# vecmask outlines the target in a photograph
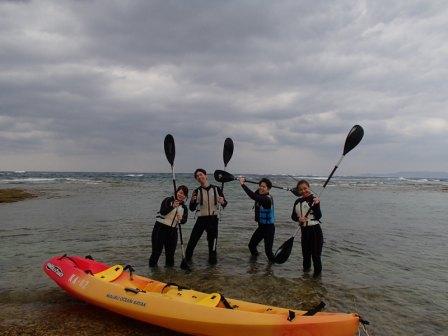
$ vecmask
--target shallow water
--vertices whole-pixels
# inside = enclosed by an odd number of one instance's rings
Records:
[[[290,260],[281,265],[269,265],[262,252],[257,262],[250,262],[247,244],[256,226],[253,220],[252,202],[247,198],[237,183],[226,184],[225,191],[230,206],[223,212],[220,224],[218,250],[220,262],[214,268],[207,265],[207,245],[204,235],[195,251],[193,273],[187,274],[178,268],[165,270],[163,254],[156,270],[150,271],[147,266],[150,247],[150,237],[155,215],[161,201],[171,190],[171,176],[166,174],[0,173],[0,188],[20,187],[39,192],[39,198],[11,204],[0,204],[0,333],[8,335],[58,335],[65,334],[88,335],[177,335],[171,331],[135,321],[72,299],[56,286],[41,270],[41,264],[51,256],[65,254],[91,255],[103,262],[132,264],[140,274],[166,282],[171,281],[202,291],[219,291],[230,297],[292,308],[307,309],[323,300],[327,311],[357,312],[371,322],[370,335],[445,335],[448,324],[446,313],[448,309],[448,236],[447,221],[448,181],[438,181],[377,178],[336,178],[322,196],[324,243],[322,278],[315,280],[301,272],[300,237],[296,239]],[[295,196],[283,191],[273,190],[277,216],[275,248],[285,241],[295,229],[289,217]],[[294,180],[284,176],[272,176],[276,184],[294,187]],[[195,183],[188,175],[178,174],[179,182],[194,188]],[[192,214],[184,229],[184,238],[188,238],[194,221]],[[318,192],[323,179],[312,179],[312,188]],[[181,261],[180,245],[176,254],[176,265]]]

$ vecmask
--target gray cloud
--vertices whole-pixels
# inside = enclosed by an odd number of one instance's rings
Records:
[[[166,168],[161,147],[165,133],[173,133],[181,149],[177,159],[179,170],[189,171],[200,164],[212,170],[221,165],[222,142],[229,135],[235,140],[236,150],[232,168],[249,172],[325,174],[339,154],[347,133],[353,124],[362,124],[367,132],[364,140],[340,173],[354,173],[406,170],[448,170],[448,164],[440,152],[447,144],[446,135],[448,131],[447,98],[448,55],[447,40],[448,7],[441,1],[357,1],[347,1],[330,4],[326,1],[239,2],[176,1],[44,1],[0,2],[0,154],[3,158],[0,169],[99,170],[158,171]]]

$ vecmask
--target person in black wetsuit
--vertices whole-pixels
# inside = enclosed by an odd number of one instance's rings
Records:
[[[155,225],[154,225],[151,238],[152,242],[152,252],[149,261],[149,267],[156,267],[163,248],[165,248],[165,254],[166,258],[165,267],[172,267],[174,264],[174,256],[177,244],[178,235],[177,230],[177,225],[182,225],[187,221],[188,213],[188,209],[184,203],[188,196],[188,188],[182,184],[176,191],[176,199],[172,196],[164,199],[161,204],[160,211],[157,213]]]
[[[320,207],[320,202],[319,198],[314,196],[311,192],[309,182],[305,180],[298,181],[296,190],[291,191],[299,197],[294,204],[291,217],[293,221],[298,222],[301,228],[301,241],[303,261],[303,272],[309,272],[311,268],[311,260],[313,263],[314,271],[313,276],[318,277],[321,273],[322,269],[321,256],[323,244],[323,234],[320,224],[322,215]],[[305,216],[310,208],[312,208],[307,217]]]
[[[194,177],[198,182],[201,185],[193,191],[189,206],[190,211],[196,211],[197,219],[192,231],[186,248],[185,257],[186,261],[191,263],[194,250],[198,242],[204,231],[206,231],[208,244],[209,256],[209,264],[214,265],[217,263],[217,245],[219,214],[219,206],[226,207],[227,203],[221,188],[215,185],[209,184],[206,171],[199,167],[194,173]]]
[[[262,178],[260,181],[258,190],[254,192],[245,185],[245,178],[240,176],[239,180],[243,189],[249,197],[255,201],[255,221],[258,223],[258,227],[253,234],[251,238],[248,246],[253,258],[258,256],[257,245],[264,239],[265,254],[270,262],[274,262],[274,255],[272,251],[275,231],[274,221],[275,222],[274,204],[273,199],[269,192],[272,187],[272,184],[270,180],[266,178]]]

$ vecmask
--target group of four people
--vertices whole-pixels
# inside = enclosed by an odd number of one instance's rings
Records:
[[[222,189],[218,186],[209,183],[206,171],[199,167],[193,174],[199,185],[192,193],[189,205],[189,210],[196,213],[197,219],[193,228],[186,248],[185,255],[186,262],[191,263],[194,249],[205,230],[207,234],[209,257],[208,261],[212,265],[217,263],[217,245],[219,214],[220,207],[225,208],[227,204]],[[310,271],[312,261],[314,268],[314,276],[320,275],[322,268],[321,257],[323,238],[320,222],[322,215],[320,208],[320,200],[312,194],[308,180],[299,180],[296,189],[292,190],[293,194],[299,197],[294,203],[291,218],[301,226],[301,237],[304,273]],[[167,267],[174,267],[174,256],[178,239],[177,226],[186,223],[188,210],[185,204],[188,197],[188,188],[182,185],[177,188],[175,197],[171,196],[164,199],[161,204],[152,233],[152,251],[149,261],[149,267],[156,267],[163,248],[165,248],[166,262]],[[240,177],[239,181],[244,191],[255,203],[255,220],[258,226],[251,238],[248,246],[253,259],[258,256],[257,246],[264,239],[265,254],[270,262],[275,262],[273,246],[275,231],[275,219],[274,202],[270,192],[272,184],[268,178],[262,178],[258,184],[258,189],[254,192],[246,186],[244,177]]]

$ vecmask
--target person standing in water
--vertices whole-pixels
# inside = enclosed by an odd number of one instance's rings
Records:
[[[207,236],[209,255],[209,264],[214,265],[217,263],[217,245],[219,214],[219,206],[225,208],[227,204],[222,189],[215,185],[209,184],[206,170],[199,168],[194,171],[194,176],[200,186],[193,191],[189,206],[190,211],[196,211],[197,219],[192,231],[187,245],[185,254],[187,262],[191,262],[194,250],[198,242],[204,231],[206,231]]]
[[[294,204],[291,217],[293,221],[298,222],[301,228],[301,241],[303,261],[303,271],[308,273],[311,269],[311,260],[313,263],[314,271],[313,276],[318,277],[321,273],[322,269],[321,256],[323,244],[323,234],[320,224],[322,215],[320,207],[320,199],[312,194],[309,182],[305,180],[298,181],[296,191],[292,192],[296,195],[298,191],[299,197]]]
[[[165,266],[170,267],[174,266],[174,256],[177,244],[178,235],[177,232],[177,225],[182,225],[187,221],[188,213],[188,209],[184,203],[188,196],[188,188],[182,184],[176,191],[176,199],[172,196],[166,198],[162,201],[160,209],[156,217],[156,222],[153,228],[151,239],[152,241],[152,252],[149,261],[149,267],[156,267],[163,248],[165,248],[166,261]]]
[[[275,222],[274,204],[272,196],[269,194],[272,184],[270,180],[266,178],[262,178],[260,181],[258,190],[254,192],[245,185],[245,178],[240,176],[239,180],[243,189],[250,198],[255,201],[255,220],[258,224],[258,227],[253,234],[251,238],[248,246],[251,253],[252,257],[256,258],[259,254],[257,247],[261,240],[264,240],[265,254],[270,262],[274,262],[274,254],[272,250],[275,232],[274,222]]]

